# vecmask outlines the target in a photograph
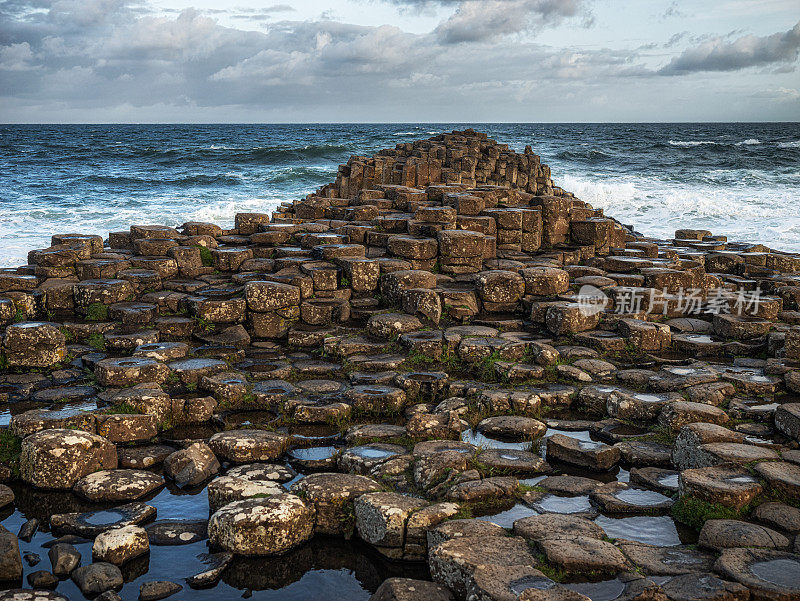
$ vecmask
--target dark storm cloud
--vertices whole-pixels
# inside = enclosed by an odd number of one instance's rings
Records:
[[[665,66],[659,70],[659,74],[672,76],[707,71],[734,71],[752,67],[795,62],[800,54],[800,21],[788,31],[761,37],[749,35],[730,41],[720,37],[710,39],[697,46],[686,49],[679,56],[674,58]]]

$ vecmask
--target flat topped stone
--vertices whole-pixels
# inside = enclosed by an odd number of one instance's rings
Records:
[[[273,481],[282,483],[290,481],[297,476],[296,472],[288,466],[265,463],[254,463],[250,464],[239,465],[231,468],[226,472],[226,476],[239,478],[251,481]]]
[[[587,573],[585,572],[616,573],[624,571],[630,568],[630,563],[620,550],[610,543],[595,538],[580,535],[569,538],[545,538],[536,542],[537,546],[545,555],[549,563],[571,572]]]
[[[788,550],[791,541],[781,534],[767,527],[738,520],[712,519],[705,522],[700,532],[698,544],[703,547],[718,551],[726,548],[745,547],[753,547]]]
[[[353,499],[367,493],[378,492],[382,489],[379,484],[370,478],[355,474],[319,473],[309,475],[295,483],[291,488],[292,492],[303,497],[309,504],[314,506],[317,512],[315,531],[322,534],[348,534],[352,532],[355,525],[353,517]]]
[[[530,440],[542,436],[547,429],[544,423],[532,418],[521,416],[497,416],[486,418],[479,423],[477,427],[478,431],[490,436],[512,439],[518,439]]]
[[[469,583],[476,570],[482,566],[517,566],[522,565],[533,566],[536,562],[527,543],[521,537],[493,536],[488,535],[480,538],[464,537],[445,540],[429,548],[429,568],[434,581],[442,583],[453,591],[458,599],[466,598]]]
[[[284,488],[277,482],[269,480],[257,480],[253,481],[233,476],[221,476],[211,481],[207,487],[209,506],[212,512],[232,502],[255,497],[266,498],[285,492]]]
[[[633,564],[643,569],[647,575],[660,575],[669,576],[682,574],[707,572],[711,570],[715,559],[714,554],[683,546],[669,547],[661,547],[639,542],[622,540],[617,542],[617,545]]]
[[[41,431],[30,435],[23,440],[20,461],[20,470],[22,479],[35,487],[49,489],[70,489],[78,480],[91,473],[99,470],[116,468],[118,460],[115,446],[105,438],[90,433],[77,430],[58,429]]]
[[[477,460],[481,465],[480,472],[488,474],[501,473],[518,474],[526,474],[545,473],[551,471],[550,466],[539,456],[531,452],[514,449],[486,449],[478,456]]]
[[[228,461],[239,463],[274,460],[282,454],[288,445],[289,439],[286,435],[264,430],[232,430],[215,434],[209,439],[209,446],[217,456]]]
[[[76,494],[90,501],[97,502],[110,502],[131,501],[144,496],[164,486],[164,480],[161,476],[145,470],[119,469],[117,470],[104,470],[87,475],[76,483],[73,490]]]
[[[597,488],[589,494],[590,498],[601,507],[604,512],[611,513],[621,513],[630,514],[645,513],[649,514],[655,511],[667,511],[673,504],[672,499],[658,492],[633,486],[624,482],[613,482]]]
[[[207,520],[201,520],[192,521],[188,520],[160,520],[150,524],[145,527],[151,545],[162,546],[172,546],[190,544],[207,539]]]
[[[664,583],[661,588],[670,601],[749,601],[751,592],[744,586],[738,583],[720,579],[716,575],[706,572],[681,574]]]
[[[759,549],[733,548],[723,550],[715,565],[715,570],[723,576],[747,586],[755,599],[775,599],[788,600],[800,598],[800,559],[798,555],[775,550]]]
[[[791,498],[796,498],[800,497],[800,465],[783,461],[766,461],[755,464],[755,470],[758,475],[766,480],[771,487],[787,495]]]
[[[763,489],[758,480],[745,469],[737,466],[722,465],[710,467],[684,470],[680,473],[679,485],[680,496],[690,496],[698,498],[709,503],[717,503],[738,509],[746,505],[761,493]]]
[[[400,445],[381,443],[370,443],[370,444],[353,447],[347,449],[339,456],[338,463],[341,470],[351,473],[366,475],[376,466],[389,460],[408,453],[406,448]]]
[[[553,434],[547,438],[547,459],[559,460],[574,465],[591,469],[606,470],[611,469],[619,460],[621,456],[619,449],[599,442],[581,440],[560,434]]]
[[[570,538],[578,535],[598,539],[606,537],[603,529],[592,521],[582,517],[566,514],[549,514],[538,515],[522,518],[514,522],[513,529],[515,534],[534,541],[542,540],[548,538]]]

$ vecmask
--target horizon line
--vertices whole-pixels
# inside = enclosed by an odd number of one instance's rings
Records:
[[[26,125],[56,126],[61,125],[88,125],[92,126],[107,125],[666,125],[701,124],[800,124],[800,119],[796,120],[759,121],[733,120],[689,121],[259,121],[174,121],[114,121],[92,122],[86,121],[64,122],[0,122],[0,127]]]

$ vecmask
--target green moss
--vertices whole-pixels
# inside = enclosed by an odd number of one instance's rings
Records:
[[[187,391],[192,392],[196,392],[198,388],[198,386],[196,382],[189,382],[191,383],[187,383],[185,387]]]
[[[14,323],[19,323],[25,321],[27,316],[25,311],[22,308],[18,308],[15,314],[14,319]]]
[[[495,364],[499,361],[503,360],[498,351],[494,351],[487,357],[480,361],[476,367],[476,370],[481,380],[488,381],[496,381],[498,376],[495,370]]]
[[[2,430],[0,433],[0,462],[10,468],[14,477],[19,477],[19,462],[21,451],[21,447],[22,439],[16,436],[8,430]]]
[[[99,351],[105,351],[106,349],[105,340],[103,335],[99,333],[94,333],[88,336],[86,341],[88,345],[94,348]]]
[[[411,351],[404,361],[405,365],[413,369],[416,369],[430,366],[438,362],[435,359],[417,351]]]
[[[123,402],[107,409],[102,413],[109,414],[136,414],[141,413],[135,407],[128,403]]]
[[[204,246],[196,245],[200,252],[201,260],[203,267],[213,267],[214,263],[213,255],[210,249]]]
[[[671,508],[671,512],[674,519],[684,524],[694,528],[700,530],[706,521],[712,519],[739,519],[748,512],[746,507],[740,510],[718,504],[707,502],[691,496],[683,496],[676,501]]]
[[[92,303],[87,307],[86,314],[86,319],[89,321],[107,321],[109,318],[109,307],[101,303]]]
[[[548,562],[545,555],[541,553],[536,553],[537,563],[536,568],[553,581],[558,582],[565,582],[569,574],[569,573],[561,568],[554,566]]]

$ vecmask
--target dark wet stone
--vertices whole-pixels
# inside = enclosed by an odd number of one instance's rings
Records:
[[[218,552],[220,553],[207,554],[202,557],[208,568],[188,578],[187,583],[191,588],[198,589],[214,586],[222,577],[225,570],[230,564],[234,557],[233,553],[227,552]]]
[[[27,580],[31,587],[35,589],[55,589],[59,582],[59,579],[52,573],[46,570],[37,570],[27,575]]]
[[[20,553],[18,540],[16,536],[0,525],[0,582],[7,581],[15,581],[20,579],[23,572],[22,559]]]
[[[123,585],[123,577],[119,568],[111,563],[99,562],[86,566],[80,567],[74,570],[71,576],[72,579],[85,596],[90,597],[95,596],[110,590],[119,590]]]
[[[67,534],[75,534],[92,538],[105,531],[129,525],[138,525],[153,519],[156,514],[156,508],[142,503],[131,503],[110,508],[82,513],[59,514],[51,516],[51,528]]]
[[[68,577],[72,572],[76,568],[81,564],[81,554],[74,546],[68,543],[57,543],[50,548],[48,552],[48,556],[50,560],[53,574],[58,577]]]
[[[39,527],[40,521],[36,518],[31,518],[22,524],[18,533],[18,538],[26,542],[30,542]]]
[[[157,601],[172,596],[183,589],[182,585],[169,581],[151,581],[140,584],[139,601]]]
[[[190,544],[207,539],[207,522],[203,520],[201,521],[177,520],[160,520],[146,526],[145,530],[147,531],[149,540],[151,545],[160,546],[172,546]]]

